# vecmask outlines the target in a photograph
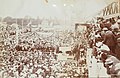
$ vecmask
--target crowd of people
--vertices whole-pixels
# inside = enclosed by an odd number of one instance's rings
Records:
[[[78,44],[72,47],[74,48],[69,52],[74,56],[74,61],[75,59],[76,63],[73,62],[73,63],[65,61],[61,61],[57,59],[57,57],[62,51],[60,53],[59,49],[59,45],[56,45],[51,42],[48,41],[41,37],[43,36],[34,35],[35,33],[34,31],[33,33],[29,27],[27,29],[25,28],[24,30],[20,30],[18,36],[18,40],[16,36],[17,33],[15,29],[15,31],[7,30],[1,35],[4,35],[4,37],[6,32],[6,36],[7,35],[3,42],[4,45],[2,49],[1,50],[3,54],[1,55],[0,56],[2,56],[2,58],[0,58],[5,65],[1,68],[1,77],[6,78],[10,77],[15,78],[62,78],[67,77],[74,78],[78,78],[82,77],[87,78],[88,76],[88,71],[86,63],[86,56],[87,48],[85,44],[79,43],[79,41],[77,42]],[[97,23],[89,26],[86,34],[85,35],[87,38],[88,39],[90,48],[93,48],[93,56],[99,61],[97,62],[102,61],[104,66],[107,70],[107,73],[111,75],[113,77],[120,77],[120,67],[119,69],[120,61],[120,16],[108,19],[100,18],[97,19]],[[82,39],[80,35],[79,34],[78,40]]]
[[[25,32],[23,30],[19,30],[19,31],[18,35],[16,29],[11,31],[12,30],[8,30],[4,31],[8,36],[4,38],[3,42],[3,46],[1,50],[0,57],[1,57],[0,59],[2,63],[2,65],[0,71],[1,74],[0,75],[1,78],[69,78],[87,78],[88,76],[88,71],[86,63],[84,60],[86,58],[83,50],[81,51],[82,53],[80,54],[80,51],[76,51],[76,54],[74,51],[75,57],[75,61],[73,58],[72,61],[64,60],[58,60],[58,58],[57,58],[62,51],[60,53],[59,49],[59,45],[56,45],[51,42],[48,41],[43,39],[42,36],[34,35],[35,32],[29,31],[29,27]],[[77,47],[78,50],[82,49],[84,47]],[[1,34],[4,35],[4,34],[5,33]],[[82,58],[80,58],[81,56]],[[82,59],[83,57],[84,59]]]
[[[120,76],[120,17],[118,16],[119,17],[114,17],[107,19],[103,18],[99,18],[97,19],[97,23],[93,25],[90,27],[91,31],[89,34],[91,35],[88,36],[89,40],[90,48],[93,48],[93,56],[95,56],[95,57],[98,61],[99,63],[100,59],[102,61],[104,66],[107,70],[107,73],[112,76],[111,77],[115,78],[113,77],[117,77],[119,78]]]
[[[77,68],[77,66],[75,62],[69,62],[57,60],[57,58],[55,57],[57,57],[55,53],[44,53],[40,51],[31,52],[27,51],[23,51],[19,52],[15,51],[14,53],[13,51],[9,53],[4,56],[4,60],[3,60],[6,65],[5,66],[1,68],[2,78],[9,78],[7,77],[12,78],[62,78],[66,77],[77,78],[81,77],[86,76],[87,70],[85,67],[85,65],[83,69],[81,68]],[[79,72],[83,72],[82,74]]]

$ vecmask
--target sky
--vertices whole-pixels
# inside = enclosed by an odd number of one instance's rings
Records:
[[[39,17],[46,18],[52,18],[54,17],[62,19],[65,18],[70,19],[72,18],[76,19],[80,18],[84,19],[85,18],[90,17],[95,14],[102,9],[107,5],[113,1],[115,0],[48,0],[48,3],[45,2],[45,0],[0,0],[0,17],[12,16],[13,17],[21,17],[28,16],[35,17],[35,18],[39,16]]]

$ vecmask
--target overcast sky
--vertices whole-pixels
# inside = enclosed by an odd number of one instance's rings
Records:
[[[115,0],[48,0],[48,3],[45,2],[45,0],[0,0],[0,17],[12,16],[15,17],[23,17],[27,15],[29,16],[36,17],[38,16],[43,17],[55,17],[62,18],[66,16],[70,17],[71,16],[79,16],[77,17],[81,16],[81,18],[89,16],[95,13],[104,7],[109,3]]]

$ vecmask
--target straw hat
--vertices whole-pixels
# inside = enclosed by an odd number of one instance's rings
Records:
[[[105,62],[106,60],[105,65],[113,64],[113,61],[110,59],[106,59]]]
[[[119,39],[118,37],[117,42],[120,42],[120,38]]]
[[[109,29],[105,27],[105,28],[102,29],[103,31],[107,31]]]
[[[117,23],[120,23],[120,19],[119,20],[118,18]]]

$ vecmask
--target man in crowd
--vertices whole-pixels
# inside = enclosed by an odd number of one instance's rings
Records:
[[[103,42],[105,44],[109,47],[112,55],[115,55],[115,50],[116,44],[116,40],[115,36],[112,31],[111,31],[106,28],[103,29],[106,29]]]

